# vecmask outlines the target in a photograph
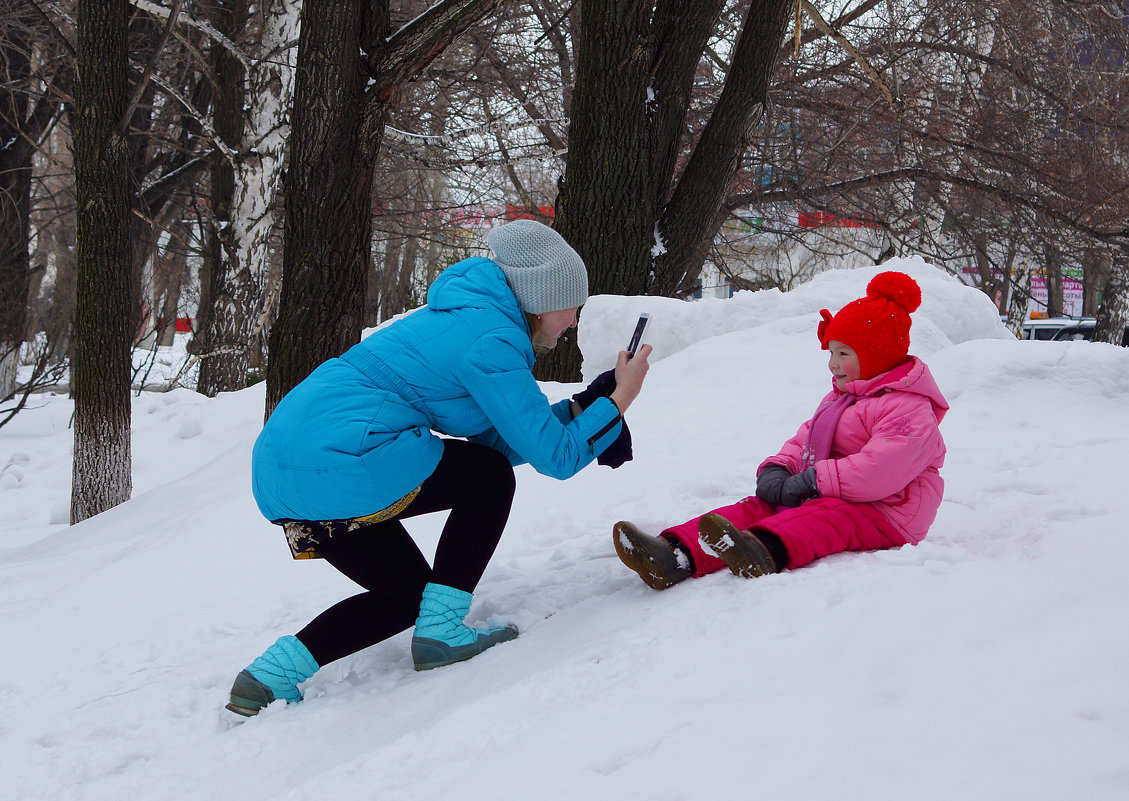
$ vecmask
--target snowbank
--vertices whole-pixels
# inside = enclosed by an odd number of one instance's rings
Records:
[[[998,312],[987,296],[917,257],[889,260],[880,266],[850,270],[834,270],[819,274],[812,281],[786,293],[775,290],[738,292],[730,299],[705,298],[697,302],[655,297],[592,296],[584,307],[578,340],[584,356],[583,373],[587,381],[614,364],[617,352],[625,347],[640,312],[650,312],[653,318],[646,339],[654,348],[653,361],[660,360],[704,339],[770,324],[776,330],[809,331],[814,339],[820,308],[836,311],[845,304],[864,295],[867,282],[881,271],[896,270],[913,276],[922,288],[923,305],[913,316],[913,352],[924,358],[944,347],[974,339],[1015,339],[1000,322]]]
[[[273,707],[245,722],[221,710],[235,673],[281,634],[290,633],[357,588],[323,562],[293,562],[278,531],[259,517],[249,492],[250,449],[262,421],[263,385],[209,399],[183,390],[134,401],[134,499],[75,528],[64,525],[70,477],[70,401],[46,396],[0,431],[0,605],[2,801],[231,798],[267,801],[457,798],[486,801],[511,798],[836,799],[1122,801],[1129,783],[1128,641],[1118,622],[1129,618],[1129,500],[1122,485],[1129,470],[1129,350],[1101,344],[1016,341],[1003,337],[993,310],[940,275],[915,271],[927,296],[914,328],[914,350],[925,355],[953,407],[942,427],[948,446],[946,502],[924,543],[890,552],[839,555],[800,570],[747,582],[721,573],[658,593],[645,587],[613,554],[610,526],[625,517],[653,530],[750,493],[755,466],[809,415],[830,381],[814,332],[818,308],[836,308],[862,293],[870,271],[829,274],[791,293],[750,294],[694,306],[645,298],[593,299],[581,322],[588,363],[600,366],[626,339],[638,309],[656,314],[651,341],[662,346],[642,394],[629,411],[636,459],[616,471],[594,466],[565,483],[519,468],[517,496],[506,535],[476,594],[473,621],[515,621],[523,635],[465,664],[413,673],[405,634],[327,666],[306,684],[304,704]],[[432,548],[443,517],[431,515],[408,522],[426,553]],[[576,385],[545,385],[554,398],[576,391]]]

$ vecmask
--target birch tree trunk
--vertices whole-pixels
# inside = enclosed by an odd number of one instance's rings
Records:
[[[1017,337],[1021,336],[1024,323],[1027,318],[1027,308],[1030,297],[1031,275],[1030,269],[1026,263],[1021,263],[1013,268],[1011,275],[1011,281],[1007,311],[1006,327]]]
[[[1098,310],[1093,340],[1121,345],[1125,329],[1129,322],[1129,260],[1123,251],[1114,254],[1108,279],[1103,290],[1101,304]]]
[[[198,391],[209,396],[246,387],[252,347],[266,294],[264,290],[269,262],[268,239],[276,220],[275,201],[281,182],[294,84],[293,48],[287,45],[298,37],[300,0],[267,0],[262,9],[263,26],[258,58],[247,66],[223,44],[213,45],[213,61],[218,82],[214,111],[215,129],[230,150],[215,157],[212,174],[213,214],[207,249],[206,296],[211,301],[202,319],[196,351],[202,359]],[[211,22],[230,39],[235,39],[247,25],[250,1],[243,0],[214,8]]]
[[[75,407],[71,523],[77,523],[129,499],[131,493],[130,406],[130,197],[128,152],[120,124],[128,103],[127,0],[78,0],[76,75],[72,119],[77,205],[77,248],[78,282],[72,382]]]

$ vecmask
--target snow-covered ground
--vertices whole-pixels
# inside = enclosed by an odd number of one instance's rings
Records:
[[[222,710],[233,675],[279,635],[293,632],[355,587],[321,561],[293,562],[279,531],[259,517],[249,491],[249,453],[263,416],[263,385],[210,400],[183,389],[134,399],[134,500],[75,527],[68,527],[72,407],[65,397],[39,397],[0,432],[0,756],[0,799],[241,799],[623,799],[849,799],[1123,800],[1129,797],[1129,546],[1124,529],[1129,506],[1129,350],[1101,344],[1014,341],[985,297],[917,260],[889,264],[919,278],[926,300],[915,318],[913,351],[927,360],[953,408],[941,427],[949,446],[946,500],[923,544],[888,552],[838,555],[800,570],[747,582],[721,573],[658,593],[647,588],[613,555],[611,525],[626,518],[654,531],[752,492],[755,466],[809,416],[831,381],[815,335],[819,307],[837,308],[861,294],[874,269],[831,272],[790,293],[750,293],[692,304],[651,298],[592,298],[581,319],[588,376],[607,367],[643,309],[655,315],[648,339],[657,347],[644,392],[629,412],[636,459],[615,472],[595,465],[565,483],[519,468],[517,497],[506,535],[479,588],[471,619],[516,622],[523,635],[469,662],[425,673],[412,671],[406,633],[327,667],[306,684],[306,701],[244,721]],[[430,516],[407,523],[427,550],[433,547],[442,517]],[[577,387],[545,385],[554,400]]]

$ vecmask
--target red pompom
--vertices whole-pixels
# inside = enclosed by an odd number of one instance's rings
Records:
[[[869,283],[867,287],[867,297],[884,298],[896,304],[908,313],[912,313],[920,307],[922,298],[920,288],[912,278],[903,273],[890,271],[877,274]]]

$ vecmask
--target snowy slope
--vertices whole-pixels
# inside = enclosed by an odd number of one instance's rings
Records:
[[[245,723],[221,709],[234,674],[279,635],[292,632],[355,588],[324,562],[293,562],[278,530],[260,518],[249,493],[249,453],[263,416],[262,386],[210,400],[184,390],[134,399],[134,500],[74,528],[65,525],[70,475],[69,400],[49,397],[0,430],[0,750],[4,765],[0,799],[406,799],[433,796],[471,799],[616,797],[662,799],[1124,799],[1129,797],[1129,637],[1129,550],[1123,530],[1129,503],[1129,350],[1099,344],[1010,341],[984,297],[918,261],[900,263],[926,291],[915,321],[913,351],[927,360],[953,408],[942,427],[948,446],[946,502],[924,543],[892,552],[839,555],[800,570],[747,582],[723,573],[654,593],[618,562],[611,546],[610,525],[625,518],[654,530],[751,493],[755,467],[808,417],[830,382],[814,332],[820,306],[838,307],[861,294],[873,270],[829,273],[791,293],[751,293],[695,304],[644,298],[593,298],[581,318],[586,375],[604,370],[641,309],[650,309],[656,354],[644,392],[629,413],[636,459],[616,472],[595,466],[564,483],[519,468],[518,492],[507,534],[479,589],[472,619],[517,622],[523,635],[469,662],[421,674],[412,671],[405,634],[322,669],[307,685],[304,704],[272,707]],[[432,515],[407,524],[428,550],[442,518]],[[576,387],[545,385],[554,400]]]

